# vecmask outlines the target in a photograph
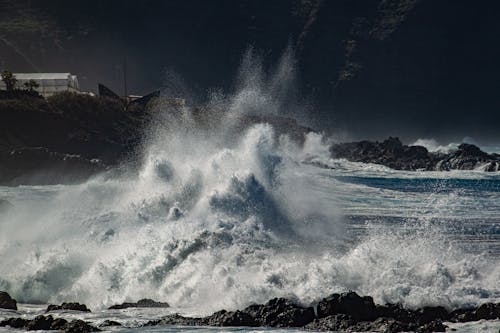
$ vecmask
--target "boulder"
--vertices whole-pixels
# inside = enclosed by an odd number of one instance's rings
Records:
[[[70,322],[62,318],[58,318],[54,319],[51,315],[46,316],[40,315],[31,320],[20,318],[9,318],[0,322],[0,327],[4,326],[8,326],[12,328],[21,328],[29,331],[36,330],[53,330],[62,331],[68,333],[86,333],[99,331],[99,329],[81,320],[74,320]]]
[[[188,326],[198,326],[207,325],[207,320],[204,318],[196,318],[184,317],[178,314],[172,314],[158,320],[152,320],[143,325],[146,326],[163,326],[167,325]]]
[[[122,326],[122,324],[118,322],[111,320],[106,320],[104,321],[100,324],[97,326],[102,327],[107,327],[118,326]]]
[[[442,332],[446,332],[446,330],[447,326],[443,324],[441,320],[437,319],[429,322],[417,328],[416,332],[419,333],[425,333]]]
[[[331,315],[324,317],[315,319],[304,327],[309,330],[326,331],[348,331],[352,326],[357,323],[348,315],[344,314],[334,314],[336,315]]]
[[[318,303],[317,312],[318,317],[321,318],[332,315],[339,314],[345,314],[350,316],[354,321],[368,321],[376,319],[378,316],[378,312],[372,298],[368,296],[362,297],[353,292],[346,292],[348,293],[337,294],[333,294],[322,300]]]
[[[420,309],[415,312],[417,320],[420,326],[421,325],[432,323],[436,323],[442,320],[447,320],[449,317],[449,312],[444,307],[440,306],[427,306]]]
[[[57,318],[53,320],[51,324],[51,330],[61,330],[65,329],[66,325],[67,325],[68,321],[62,318]]]
[[[8,326],[12,328],[22,328],[26,326],[27,326],[28,320],[22,318],[16,317],[14,318],[8,318],[0,322],[0,327],[3,327]]]
[[[50,330],[54,320],[52,316],[48,316],[38,315],[40,316],[36,316],[33,320],[28,321],[27,325],[24,327],[28,330]]]
[[[298,305],[287,299],[281,298],[275,298],[262,305],[251,305],[242,311],[246,313],[255,320],[257,326],[282,327],[300,327],[306,325],[315,319],[314,309],[310,307],[305,308]]]
[[[101,331],[99,329],[81,320],[74,320],[72,321],[67,323],[64,327],[64,332],[67,333],[85,333]]]
[[[0,291],[0,308],[6,309],[17,310],[17,301],[10,296],[7,292]]]
[[[51,304],[47,306],[46,312],[61,310],[68,310],[86,312],[92,312],[87,307],[85,304],[75,303],[77,302],[71,303],[62,303],[61,305],[57,305]]]
[[[476,308],[462,309],[458,309],[452,312],[449,317],[451,321],[458,322],[465,322],[481,320],[483,319],[488,320],[500,319],[500,303],[485,303]]]
[[[241,326],[254,327],[258,325],[255,319],[246,312],[242,311],[229,312],[225,310],[222,310],[215,313],[210,316],[205,318],[206,325],[213,326]]]

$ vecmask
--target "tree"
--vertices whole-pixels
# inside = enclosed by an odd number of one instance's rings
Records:
[[[11,72],[7,70],[4,70],[1,74],[1,79],[5,84],[7,92],[8,91],[13,91],[15,88],[17,81],[17,80],[14,74]]]
[[[39,87],[39,85],[35,80],[31,79],[30,80],[24,83],[24,87],[30,91],[32,91]]]

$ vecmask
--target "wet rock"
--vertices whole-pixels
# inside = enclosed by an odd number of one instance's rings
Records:
[[[47,307],[46,312],[61,310],[68,310],[86,312],[92,312],[87,307],[85,304],[75,303],[77,302],[71,303],[63,303],[60,305],[55,305],[51,304]]]
[[[125,303],[114,305],[108,308],[109,309],[117,309],[136,308],[165,308],[169,307],[169,304],[165,302],[158,302],[151,299],[142,299],[135,303],[133,303],[125,302]]]
[[[118,326],[122,326],[122,324],[118,322],[111,320],[106,320],[97,326],[102,327],[107,327]]]
[[[359,162],[380,164],[394,169],[414,171],[415,170],[436,170],[440,171],[455,170],[472,170],[480,167],[487,171],[497,171],[500,164],[500,156],[496,154],[489,154],[480,150],[477,146],[469,144],[461,144],[456,151],[445,154],[437,152],[429,152],[425,147],[419,146],[411,146],[403,145],[401,141],[397,138],[390,137],[382,142],[363,141],[333,144],[330,148],[331,155],[335,158],[344,158],[351,161]]]
[[[450,320],[456,322],[464,322],[475,321],[484,319],[489,320],[500,319],[500,303],[486,303],[481,305],[477,308],[461,309],[454,310],[450,315]]]
[[[169,315],[159,320],[153,320],[148,322],[143,326],[163,326],[168,325],[189,326],[198,326],[207,325],[207,321],[203,318],[196,318],[184,317],[178,314],[172,314],[174,315]]]
[[[275,298],[263,305],[251,305],[242,311],[246,313],[255,320],[257,326],[284,327],[298,327],[306,325],[315,319],[314,309],[311,307],[305,308],[298,305],[287,299],[281,298]]]
[[[416,322],[417,320],[417,316],[416,312],[408,309],[403,308],[401,304],[387,304],[383,306],[377,306],[377,312],[379,317],[396,319],[394,320],[405,323]]]
[[[362,297],[353,292],[346,292],[348,293],[337,294],[333,294],[318,303],[317,314],[319,318],[337,314],[345,314],[350,316],[354,321],[368,321],[376,319],[378,316],[378,312],[372,298],[368,296]]]
[[[31,320],[20,318],[9,318],[0,322],[0,326],[8,326],[14,328],[21,328],[29,331],[42,330],[55,330],[70,333],[86,333],[99,331],[99,329],[81,320],[74,320],[70,322],[62,318],[58,318],[54,319],[51,315],[46,316],[40,315]]]
[[[442,320],[447,320],[449,317],[449,313],[444,307],[440,306],[427,306],[416,311],[416,315],[419,325],[429,324],[435,322]]]
[[[100,331],[99,329],[81,320],[73,320],[65,325],[64,328],[64,332],[67,333],[86,333]]]
[[[376,332],[393,333],[400,332],[415,331],[415,326],[407,323],[401,322],[391,318],[379,318],[374,321],[370,322],[361,322],[349,328],[349,331],[366,332]]]
[[[429,322],[417,328],[416,332],[421,333],[444,332],[445,332],[447,327],[447,326],[443,324],[441,320],[437,319]]]
[[[310,323],[305,326],[306,329],[324,331],[347,331],[351,327],[357,323],[348,315],[344,314],[337,314],[319,318],[315,319]]]
[[[17,310],[17,301],[10,296],[7,292],[0,291],[0,308],[6,309]]]
[[[26,326],[27,326],[28,320],[21,318],[15,317],[17,318],[9,318],[4,320],[0,322],[0,327],[3,327],[8,326],[12,328],[22,328]]]
[[[303,327],[307,329],[321,331],[366,332],[418,332],[422,333],[433,332],[444,332],[446,328],[442,321],[468,321],[484,319],[490,320],[500,318],[500,304],[486,303],[475,309],[460,309],[449,313],[447,309],[441,306],[428,306],[414,310],[405,308],[399,304],[376,305],[371,297],[365,296],[363,297],[353,292],[348,292],[339,294],[333,294],[317,303],[317,317],[312,307],[302,307],[287,299],[281,298],[275,298],[264,304],[251,305],[243,310],[233,311],[222,310],[203,318],[190,318],[181,316],[177,314],[167,316],[161,319],[148,322],[145,326],[170,325],[193,326],[235,326],[258,327]]]
[[[54,320],[52,316],[46,316],[40,315],[36,317],[33,320],[29,321],[25,327],[28,330],[50,330],[52,324]]]
[[[489,320],[500,319],[500,303],[495,304],[491,303],[485,303],[487,304],[483,304],[477,308],[474,314],[478,321],[479,320],[484,319]]]
[[[289,300],[281,298],[275,298],[264,304],[252,305],[240,311],[230,311],[222,310],[215,313],[210,316],[202,318],[189,318],[181,316],[177,314],[167,316],[159,320],[149,322],[144,326],[171,325],[196,326],[204,325],[213,326],[240,326],[255,327],[259,326],[276,327],[301,327],[306,325],[315,319],[314,309],[311,307],[305,308],[298,305]]]
[[[213,314],[205,319],[206,324],[210,326],[242,326],[253,327],[258,325],[255,319],[247,313],[242,311],[229,312],[225,310],[221,310]]]
[[[66,326],[68,323],[68,321],[62,318],[57,318],[52,321],[50,329],[53,330],[63,330]]]

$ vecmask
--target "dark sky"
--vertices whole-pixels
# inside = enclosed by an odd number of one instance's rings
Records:
[[[263,58],[265,64],[271,69],[288,45],[293,47],[297,60],[299,91],[296,98],[309,105],[307,117],[314,127],[358,139],[397,136],[408,142],[420,137],[435,138],[443,142],[458,141],[467,136],[486,143],[500,142],[500,103],[498,95],[500,72],[500,22],[497,17],[496,2],[449,0],[240,0],[172,0],[158,1],[107,0],[68,1],[58,0],[0,0],[0,68],[16,71],[37,71],[70,72],[78,74],[83,89],[95,91],[99,81],[123,93],[123,62],[127,61],[129,93],[144,94],[165,84],[167,76],[182,81],[192,99],[202,100],[208,89],[219,88],[230,91],[234,86],[236,73],[244,52],[251,45]]]

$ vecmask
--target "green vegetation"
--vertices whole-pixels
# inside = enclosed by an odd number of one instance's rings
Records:
[[[149,118],[149,114],[145,108],[134,107],[133,111],[126,109],[125,104],[122,100],[65,92],[54,95],[46,99],[40,97],[35,91],[25,90],[15,90],[9,96],[5,90],[0,95],[0,149],[10,150],[22,147],[45,147],[52,151],[76,154],[91,158],[101,158],[111,163],[140,141],[140,137],[144,124]]]
[[[39,84],[34,80],[32,79],[27,82],[25,82],[23,86],[27,89],[27,90],[32,91],[39,87]]]
[[[10,92],[14,90],[17,83],[17,80],[15,76],[11,71],[5,70],[1,73],[1,80],[5,83],[6,89],[9,93]]]

